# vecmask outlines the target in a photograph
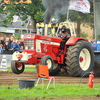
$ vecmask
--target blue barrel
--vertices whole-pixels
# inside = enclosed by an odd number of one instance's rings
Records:
[[[100,65],[100,51],[94,51],[95,59],[95,63],[98,65]]]
[[[93,43],[92,46],[93,46],[93,50],[96,51],[97,51],[97,43]]]

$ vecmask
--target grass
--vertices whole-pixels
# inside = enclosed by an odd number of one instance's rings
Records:
[[[33,87],[32,89],[27,88],[29,89],[23,89],[19,90],[18,87],[18,85],[14,85],[8,86],[9,85],[4,86],[6,85],[1,85],[0,88],[0,99],[17,99],[32,98],[38,98],[36,97],[40,98],[44,97],[48,98],[55,97],[84,97],[82,96],[97,97],[95,96],[100,95],[100,85],[94,85],[94,88],[92,89],[88,88],[88,85],[82,85],[81,84],[80,89],[78,85],[73,85],[69,84],[71,85],[65,84],[56,84],[56,86],[57,87],[53,88],[53,84],[49,84],[51,85],[49,87],[47,91],[46,88],[47,85],[45,84],[43,89],[42,90],[42,85],[38,85],[37,87]]]
[[[24,72],[36,72],[36,69],[34,68],[25,68]],[[11,68],[7,68],[8,73],[9,72],[12,72]]]
[[[31,98],[40,98],[44,97],[48,98],[55,97],[81,97],[85,96],[96,97],[98,94],[100,97],[100,85],[97,84],[96,86],[95,84],[93,89],[89,89],[88,86],[89,85],[82,85],[81,84],[80,89],[78,85],[64,84],[56,84],[56,86],[57,87],[53,88],[53,84],[50,84],[50,85],[47,91],[46,90],[46,86],[47,86],[46,84],[42,90],[42,85],[38,85],[37,87],[33,87],[32,89],[23,89],[19,90],[18,87],[18,85],[1,85],[0,88],[0,99],[21,99],[28,98],[26,99]],[[36,72],[36,69],[34,68],[25,68],[25,71],[23,72]],[[8,71],[11,72],[12,72],[11,68],[8,68]]]

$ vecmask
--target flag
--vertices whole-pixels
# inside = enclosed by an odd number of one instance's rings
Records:
[[[73,10],[82,12],[83,13],[90,13],[90,4],[88,0],[79,0],[73,1],[75,0],[70,0],[69,5],[69,10]]]

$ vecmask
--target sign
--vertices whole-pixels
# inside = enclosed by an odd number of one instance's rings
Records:
[[[7,66],[6,55],[3,55],[2,59],[1,64],[0,70],[5,71],[7,71]]]

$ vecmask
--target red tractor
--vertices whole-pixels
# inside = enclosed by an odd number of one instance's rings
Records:
[[[85,73],[93,71],[94,67],[94,53],[93,49],[87,39],[80,38],[76,37],[70,37],[68,41],[67,41],[65,45],[64,54],[60,54],[59,52],[59,48],[61,40],[61,38],[59,37],[54,37],[44,36],[36,34],[35,34],[29,33],[31,34],[25,34],[24,37],[24,51],[23,53],[15,52],[13,53],[12,58],[11,66],[12,70],[15,74],[19,74],[23,72],[25,67],[25,64],[31,64],[36,65],[36,69],[38,70],[38,64],[46,65],[48,66],[50,75],[54,75],[58,74],[61,70],[61,68],[65,69],[69,74],[69,76],[83,76]]]

